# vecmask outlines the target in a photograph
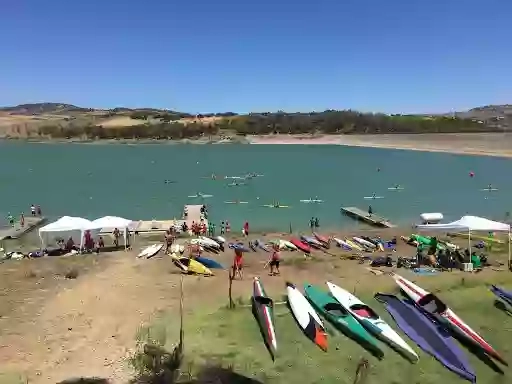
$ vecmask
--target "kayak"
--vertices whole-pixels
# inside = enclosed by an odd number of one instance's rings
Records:
[[[260,280],[259,277],[255,277],[253,283],[252,307],[254,315],[258,322],[266,346],[271,356],[274,361],[277,348],[277,342],[273,316],[273,303],[272,299],[268,297]]]
[[[195,257],[195,260],[203,265],[208,268],[215,269],[224,269],[224,268],[221,264],[216,261],[212,259],[207,258],[200,256],[199,257]]]
[[[497,188],[482,188],[484,189],[480,189],[480,191],[489,192],[499,191],[498,190]]]
[[[190,259],[186,257],[179,257],[175,254],[171,254],[171,256],[176,265],[185,272],[193,274],[206,275],[213,275],[210,269],[201,263],[193,259]]]
[[[239,250],[243,252],[250,252],[250,249],[246,247],[245,246],[244,244],[240,243],[229,243],[228,246],[229,248]]]
[[[364,199],[382,199],[385,197],[381,196],[368,196],[364,197]]]
[[[326,292],[316,287],[305,283],[304,288],[305,294],[308,299],[316,310],[339,330],[348,337],[360,344],[371,352],[380,359],[385,355],[376,343],[375,340],[351,314],[334,298]]]
[[[209,194],[204,194],[198,193],[200,194],[192,195],[187,196],[190,198],[199,198],[197,197],[206,198],[210,198],[214,196]]]
[[[301,241],[306,243],[313,247],[318,248],[316,249],[323,247],[323,244],[314,238],[313,237],[301,236],[300,237]]]
[[[284,205],[279,205],[279,206],[268,204],[264,204],[266,205],[262,205],[262,207],[275,208],[290,208],[290,206]]]
[[[311,251],[311,246],[310,248],[309,244],[305,243],[298,239],[294,238],[293,238],[291,239],[290,240],[290,244],[291,243],[295,246],[300,250],[306,253],[310,253]]]
[[[345,242],[354,249],[360,251],[364,251],[365,249],[356,243],[348,239],[345,239]]]
[[[234,182],[236,183],[229,183],[228,186],[244,186],[247,184],[245,183],[238,183]]]
[[[504,290],[494,285],[491,285],[490,290],[499,298],[504,301],[511,306],[512,306],[512,292]]]
[[[406,188],[400,187],[388,187],[388,190],[401,191],[405,189]]]
[[[152,245],[147,247],[140,252],[137,257],[139,258],[143,257],[150,258],[154,256],[163,248],[163,244],[159,243],[161,244],[154,244]]]
[[[285,248],[288,248],[286,249],[294,250],[294,251],[298,249],[295,245],[290,242],[290,241],[280,239],[280,245],[279,243],[280,249],[282,245],[284,249]]]
[[[437,324],[433,322],[428,318],[418,309],[416,305],[409,300],[401,300],[397,297],[393,295],[377,293],[374,298],[385,305],[386,309],[393,318],[400,329],[424,351],[434,357],[444,366],[461,377],[474,383],[476,382],[476,376],[465,355],[449,334]]]
[[[300,202],[305,203],[323,203],[324,201],[325,200],[315,199],[304,199],[300,200]]]
[[[270,252],[270,249],[263,243],[258,239],[257,238],[254,242],[255,245],[259,248],[266,252]]]
[[[436,296],[397,274],[394,274],[393,277],[398,286],[402,289],[408,297],[433,318],[457,334],[478,347],[482,349],[485,353],[506,365],[508,364],[493,347],[489,344],[478,334],[465,323],[443,302]]]
[[[375,249],[376,247],[376,245],[370,242],[359,237],[352,237],[353,240],[359,244],[360,244],[363,246],[371,249]]]
[[[248,202],[246,201],[226,201],[223,203],[228,204],[248,204]]]
[[[333,239],[337,244],[340,247],[344,248],[348,250],[352,250],[352,247],[345,241],[335,237]]]
[[[226,239],[224,237],[220,236],[216,236],[213,240],[220,244],[224,244],[226,241]]]
[[[210,238],[203,236],[201,236],[198,238],[206,244],[212,247],[219,248],[220,246],[220,244],[216,241]]]
[[[329,290],[334,298],[355,318],[371,333],[378,338],[389,345],[398,352],[415,363],[419,358],[415,351],[371,308],[349,292],[330,282],[326,282]]]
[[[328,246],[330,242],[329,238],[326,237],[319,234],[315,232],[313,232],[313,236],[320,242],[323,243],[327,246]]]
[[[322,350],[327,351],[327,335],[323,323],[314,309],[308,301],[293,283],[286,282],[288,301],[292,312],[297,322],[304,332],[306,336],[322,349]]]

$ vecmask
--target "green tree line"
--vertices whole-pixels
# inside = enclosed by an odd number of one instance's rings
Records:
[[[484,123],[467,119],[443,116],[391,115],[328,110],[323,112],[313,113],[253,113],[246,115],[236,115],[231,113],[219,114],[220,119],[212,123],[204,124],[200,122],[188,123],[183,123],[175,121],[189,114],[171,113],[154,115],[144,112],[136,117],[142,121],[140,125],[110,128],[99,125],[71,125],[67,126],[47,125],[40,128],[39,134],[59,138],[86,137],[90,139],[130,139],[134,138],[157,139],[178,139],[217,135],[226,132],[239,135],[262,135],[275,133],[292,134],[310,134],[314,133],[335,134],[345,134],[442,133],[487,132],[500,130],[500,128],[489,126]],[[148,117],[159,120],[158,124],[147,121]]]

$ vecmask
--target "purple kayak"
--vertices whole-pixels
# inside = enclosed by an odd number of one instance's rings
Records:
[[[415,306],[413,302],[406,300],[401,300],[396,296],[387,294],[377,293],[374,298],[384,304],[386,308],[400,329],[424,351],[434,357],[447,368],[461,377],[476,384],[476,376],[465,355],[450,336],[431,321]]]

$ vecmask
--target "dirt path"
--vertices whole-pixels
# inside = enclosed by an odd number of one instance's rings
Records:
[[[180,276],[170,272],[174,270],[168,258],[151,260],[137,260],[130,254],[123,254],[120,258],[111,263],[101,272],[84,275],[57,290],[55,295],[43,299],[39,310],[31,320],[22,323],[0,336],[0,365],[4,371],[25,372],[31,382],[38,383],[54,383],[68,378],[84,376],[89,377],[93,376],[109,378],[113,383],[126,382],[131,374],[128,359],[135,346],[135,335],[139,327],[150,319],[152,314],[161,309],[172,307],[179,298],[178,284]],[[197,284],[190,284],[190,295],[197,289],[207,289],[208,285],[220,283],[213,278],[199,280]]]

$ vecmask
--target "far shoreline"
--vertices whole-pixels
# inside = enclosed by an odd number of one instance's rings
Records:
[[[178,145],[182,144],[203,145],[249,144],[254,145],[334,145],[352,147],[372,148],[402,150],[462,155],[512,158],[512,135],[505,133],[442,133],[432,134],[405,134],[331,135],[316,134],[312,135],[296,135],[280,134],[259,136],[255,135],[249,135],[245,137],[235,137],[230,139],[214,137],[206,138],[171,140],[144,139],[94,140],[84,140],[76,138],[68,139],[40,139],[6,137],[0,138],[0,141],[14,141],[43,144],[75,144],[98,145]]]

